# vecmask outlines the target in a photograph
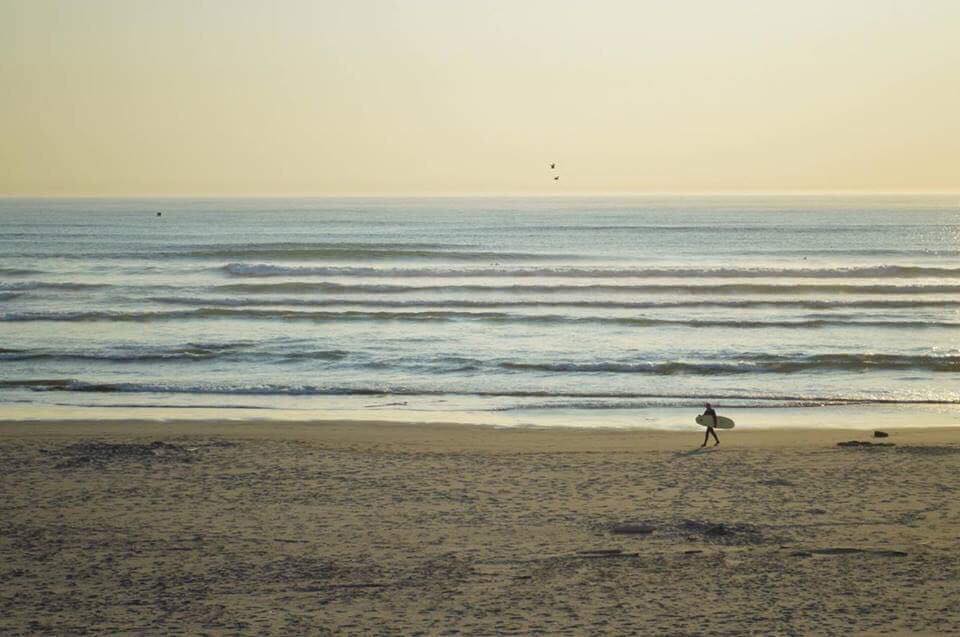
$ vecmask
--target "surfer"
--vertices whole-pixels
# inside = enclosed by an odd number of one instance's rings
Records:
[[[716,442],[715,442],[714,446],[720,445],[720,442],[715,431],[714,427],[718,424],[717,415],[710,403],[705,403],[705,410],[702,416],[710,416],[713,420],[713,426],[708,424],[704,441],[701,447],[705,447],[709,439],[709,436],[712,434]]]

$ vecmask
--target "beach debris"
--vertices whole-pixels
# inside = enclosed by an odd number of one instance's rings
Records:
[[[658,540],[679,541],[690,541],[701,540],[713,544],[736,545],[758,544],[773,541],[777,538],[767,538],[759,527],[751,524],[732,522],[723,522],[682,519],[681,520],[629,521],[620,521],[594,525],[594,530],[621,536],[638,536],[647,537],[654,534]]]
[[[794,483],[782,478],[776,478],[772,479],[764,480],[759,481],[759,484],[770,486],[794,486]]]
[[[597,549],[595,550],[588,550],[578,551],[576,557],[583,558],[601,559],[608,558],[627,558],[638,557],[639,553],[633,552],[628,553],[620,549]]]
[[[75,468],[90,465],[102,467],[109,463],[128,461],[152,462],[159,461],[169,461],[190,462],[194,456],[183,446],[159,441],[155,441],[147,444],[127,443],[81,442],[66,446],[56,454],[65,458],[55,466],[60,469]]]
[[[850,440],[852,441],[838,442],[836,446],[848,448],[866,448],[889,447],[895,446],[895,443],[875,443],[868,441],[862,441]]]
[[[296,592],[306,593],[319,592],[335,589],[357,589],[384,588],[395,584],[390,583],[365,582],[361,583],[334,583],[294,588],[292,590]]]
[[[919,455],[941,456],[948,455],[960,454],[960,447],[957,446],[945,445],[938,446],[934,445],[906,445],[898,448],[899,453],[909,453]]]
[[[888,433],[881,431],[877,430],[873,432],[873,437],[876,438],[885,438],[890,437]]]
[[[814,555],[840,555],[863,554],[887,557],[903,557],[909,554],[903,551],[884,549],[867,549],[848,547],[834,547],[832,548],[808,549],[797,551],[791,554],[792,556],[803,557],[808,557]]]
[[[647,535],[652,533],[655,529],[655,527],[646,524],[630,523],[622,523],[618,524],[614,524],[610,529],[610,532],[614,534],[633,535]]]
[[[764,540],[759,528],[753,525],[740,523],[722,523],[694,520],[683,520],[678,526],[678,530],[689,540],[699,538],[710,542],[724,544],[761,544]]]

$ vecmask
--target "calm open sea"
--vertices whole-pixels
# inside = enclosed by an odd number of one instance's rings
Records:
[[[727,197],[595,198],[0,200],[0,417],[139,417],[372,418],[538,424],[686,426],[706,399],[743,425],[818,424],[867,426],[879,422],[960,424],[960,206],[957,196],[821,197]]]

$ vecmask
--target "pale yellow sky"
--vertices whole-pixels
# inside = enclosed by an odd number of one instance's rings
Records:
[[[664,0],[397,0],[0,0],[0,195],[257,195],[796,191],[960,191],[960,0]],[[557,160],[561,181],[553,182],[547,163]]]

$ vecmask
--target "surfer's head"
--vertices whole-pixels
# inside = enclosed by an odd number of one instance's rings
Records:
[[[707,409],[711,408],[711,405],[708,401],[707,403],[706,401],[705,406]]]

